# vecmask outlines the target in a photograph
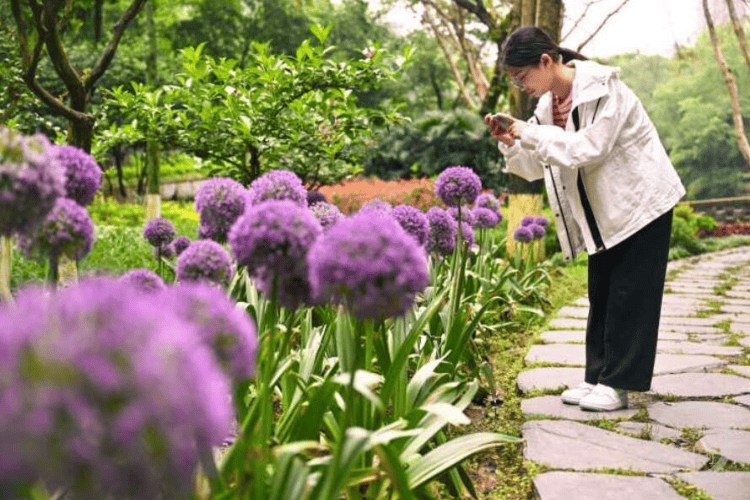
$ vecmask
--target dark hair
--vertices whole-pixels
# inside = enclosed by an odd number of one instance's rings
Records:
[[[564,64],[573,59],[582,60],[588,59],[578,52],[558,46],[547,32],[535,26],[523,26],[513,31],[504,44],[502,59],[503,66],[519,67],[532,66],[538,64],[545,53],[549,55],[556,61],[560,55]]]

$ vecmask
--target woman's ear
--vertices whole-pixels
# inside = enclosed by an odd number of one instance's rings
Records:
[[[553,62],[554,62],[552,58],[549,54],[546,53],[541,56],[540,63],[540,65],[545,68],[552,66]]]

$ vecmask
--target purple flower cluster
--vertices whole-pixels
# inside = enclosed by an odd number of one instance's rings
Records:
[[[179,236],[171,244],[174,249],[175,255],[179,256],[182,252],[190,246],[191,241],[188,237],[184,236]]]
[[[390,215],[394,207],[389,203],[385,201],[378,198],[375,198],[363,204],[359,211],[361,212],[364,211],[371,210],[375,211],[384,215]]]
[[[40,480],[52,490],[65,487],[73,498],[123,497],[132,498],[187,497],[191,494],[199,447],[219,446],[231,428],[232,416],[230,383],[199,331],[200,326],[178,314],[177,307],[169,307],[169,288],[156,299],[117,279],[89,280],[51,295],[42,289],[26,289],[19,293],[14,307],[0,307],[0,328],[7,333],[0,338],[0,388],[0,479],[28,485]]]
[[[532,239],[540,239],[544,237],[546,230],[549,225],[549,220],[542,216],[535,217],[529,216],[524,216],[521,221],[521,227],[528,228],[532,235]]]
[[[532,230],[527,226],[522,225],[517,228],[513,233],[513,237],[516,242],[522,243],[526,243],[531,242],[534,238],[534,234]]]
[[[460,214],[462,222],[466,222],[473,226],[476,222],[476,217],[472,209],[468,206],[462,205]],[[455,220],[458,222],[459,215],[457,206],[454,206],[447,209],[448,214]]]
[[[257,330],[255,324],[247,313],[236,306],[220,288],[204,283],[181,283],[173,287],[168,293],[162,294],[162,298],[167,302],[167,307],[176,311],[178,315],[196,327],[201,339],[214,353],[224,371],[235,381],[246,380],[254,375],[258,345]]]
[[[490,193],[480,193],[475,202],[475,208],[485,208],[493,211],[499,214],[500,212],[500,205],[499,201],[495,196]]]
[[[344,216],[336,205],[325,202],[317,202],[309,206],[310,210],[319,222],[324,230],[336,223]]]
[[[451,207],[460,205],[466,203],[470,204],[475,202],[481,190],[481,181],[477,174],[473,172],[470,168],[462,166],[456,166],[445,169],[438,177],[435,183],[435,192],[442,201]]]
[[[248,200],[248,191],[238,182],[229,178],[214,178],[203,183],[197,191],[195,197],[195,209],[200,215],[199,237],[211,239],[221,243],[225,242],[228,231],[245,210]]]
[[[425,214],[420,210],[414,207],[407,205],[400,205],[393,208],[391,214],[393,217],[407,233],[414,237],[420,246],[425,246],[427,242],[430,231],[429,223]]]
[[[284,170],[273,170],[262,175],[252,182],[250,186],[250,204],[256,205],[268,200],[287,200],[301,207],[308,207],[307,191],[304,187],[301,180],[297,175],[290,171]]]
[[[65,172],[56,159],[53,146],[44,135],[38,134],[31,136],[23,136],[4,127],[0,127],[0,235],[9,236],[15,233],[30,234],[39,226],[52,209],[57,199],[65,195]]]
[[[226,286],[231,278],[233,273],[230,257],[220,244],[211,240],[198,240],[189,245],[180,255],[177,261],[176,276],[179,282],[194,281],[207,281],[219,285]]]
[[[312,207],[314,204],[322,202],[324,203],[328,203],[328,201],[324,194],[319,191],[315,190],[307,190],[307,198],[308,206]]]
[[[130,285],[141,292],[149,293],[162,291],[166,286],[164,282],[160,276],[151,270],[143,268],[137,268],[127,272],[120,277],[120,280]]]
[[[94,239],[94,224],[85,208],[68,198],[58,198],[53,208],[32,236],[19,235],[18,244],[23,253],[30,257],[37,252],[54,259],[64,256],[74,260],[79,260],[88,255],[92,248]]]
[[[461,225],[461,234],[464,241],[470,246],[475,245],[475,236],[472,225],[465,221],[462,221],[460,227]]]
[[[250,207],[231,229],[228,236],[229,244],[238,263],[246,267],[258,286],[268,298],[272,295],[274,281],[276,282],[277,298],[282,305],[291,307],[301,302],[306,304],[310,299],[310,287],[305,284],[307,277],[306,257],[312,245],[323,233],[322,227],[311,211],[290,201],[268,201]]]
[[[475,218],[474,227],[481,229],[488,229],[497,226],[501,219],[500,213],[484,207],[478,207],[473,210],[473,214]]]
[[[156,217],[146,223],[143,234],[146,240],[155,248],[160,248],[170,244],[173,240],[175,238],[176,232],[175,228],[171,221],[163,217]]]
[[[308,256],[311,283],[315,296],[326,301],[331,300],[346,304],[350,312],[360,319],[373,319],[378,320],[403,314],[413,305],[416,294],[422,291],[428,284],[427,262],[424,252],[413,237],[408,235],[394,219],[369,210],[343,219],[330,229],[311,249]]]
[[[426,214],[429,224],[430,231],[426,247],[427,251],[433,251],[443,255],[448,255],[455,249],[457,230],[457,225],[455,220],[443,209],[436,207],[431,207]]]
[[[65,184],[66,192],[66,197],[72,199],[81,206],[86,206],[90,204],[101,185],[102,175],[102,170],[92,156],[79,148],[74,146],[66,145],[55,147],[55,155],[60,165],[64,167],[66,174],[66,180]]]

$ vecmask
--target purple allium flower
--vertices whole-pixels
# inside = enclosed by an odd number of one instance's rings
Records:
[[[344,216],[336,205],[325,202],[318,202],[310,205],[310,209],[313,214],[320,223],[324,231],[334,224]]]
[[[491,228],[497,226],[501,219],[499,212],[496,212],[490,209],[481,207],[477,207],[472,211],[475,217],[475,221],[474,226],[481,229]]]
[[[534,218],[534,223],[546,229],[550,226],[550,222],[549,221],[546,217],[542,216],[538,216]]]
[[[158,258],[161,257],[166,259],[170,259],[176,256],[176,252],[172,241],[172,243],[165,245],[158,248],[154,248],[153,251],[154,258]]]
[[[201,281],[205,280],[220,285],[227,285],[233,274],[230,257],[221,245],[211,240],[199,240],[194,242],[180,254],[177,263],[176,274],[178,281]]]
[[[513,234],[513,239],[517,242],[524,243],[528,243],[534,239],[534,235],[531,229],[527,226],[519,226]]]
[[[527,226],[531,231],[533,235],[534,239],[539,239],[543,238],[546,232],[545,228],[535,223],[528,226]]]
[[[37,252],[55,259],[62,255],[74,260],[79,260],[88,255],[92,248],[94,239],[94,225],[86,209],[78,204],[73,200],[66,198],[58,198],[54,206],[36,232],[32,236],[18,235],[18,247],[29,257]]]
[[[25,136],[0,126],[0,235],[9,236],[14,233],[31,233],[45,218],[52,209],[57,199],[65,195],[65,172],[58,162],[54,154],[54,147],[42,133],[31,136]]]
[[[473,204],[481,190],[481,179],[470,168],[462,166],[456,166],[445,169],[438,177],[435,183],[435,192],[441,200],[449,206],[455,206],[465,203]]]
[[[301,207],[307,207],[307,191],[304,187],[299,177],[291,171],[283,170],[273,170],[262,175],[252,182],[250,186],[250,204],[256,205],[268,200],[286,200],[292,202]]]
[[[191,241],[188,237],[184,236],[178,236],[172,243],[175,253],[178,256],[186,249],[191,245]]]
[[[467,222],[471,225],[475,225],[476,219],[472,209],[469,206],[463,205],[461,207],[461,216],[462,222]],[[448,208],[447,212],[452,218],[458,222],[458,207],[453,206]]]
[[[120,277],[121,280],[129,284],[138,290],[148,293],[162,291],[166,286],[161,277],[151,270],[143,268],[139,268],[137,269],[133,269],[127,272]]]
[[[274,275],[264,271],[257,273],[255,280],[255,285],[267,298],[271,298],[273,293],[274,277],[277,279],[276,287],[276,299],[277,303],[289,309],[296,309],[302,305],[314,305],[318,303],[313,294],[309,279],[308,267],[306,261],[301,261],[293,268],[280,275]]]
[[[382,214],[386,215],[390,215],[393,209],[391,204],[382,200],[378,198],[375,198],[363,204],[359,211],[362,212],[362,211],[373,210]]]
[[[101,185],[102,175],[102,170],[92,156],[79,148],[71,145],[64,145],[55,147],[55,154],[60,164],[64,167],[66,174],[66,178],[65,187],[67,192],[66,197],[72,199],[82,206],[86,206],[90,204]]]
[[[0,352],[8,357],[0,368],[3,389],[0,393],[0,449],[14,451],[0,458],[0,477],[21,472],[38,479],[53,490],[64,487],[76,498],[122,497],[131,498],[158,498],[166,486],[175,497],[190,496],[197,462],[197,440],[208,448],[220,445],[231,427],[232,413],[229,382],[193,324],[179,317],[176,313],[121,280],[96,279],[80,282],[53,295],[39,289],[25,289],[18,294],[15,307],[0,310],[0,325],[13,324],[12,335],[0,338]]]
[[[223,368],[233,380],[240,381],[250,378],[255,372],[258,342],[256,325],[248,314],[237,306],[221,289],[206,283],[180,283],[162,295],[168,306],[176,311],[178,315],[197,327],[201,339],[214,353]]]
[[[315,243],[309,253],[310,280],[315,296],[323,300],[331,299],[345,303],[352,314],[361,319],[369,318],[377,320],[404,314],[413,304],[417,293],[421,292],[428,284],[427,262],[424,252],[413,237],[408,235],[392,217],[387,217],[370,210],[344,218],[328,230],[324,237]]]
[[[461,222],[461,234],[464,241],[470,246],[474,245],[475,241],[475,235],[472,227],[470,223],[463,221],[465,222]]]
[[[449,255],[455,248],[457,229],[456,221],[443,209],[436,207],[431,207],[426,214],[429,223],[430,231],[426,247],[427,251],[433,251],[443,255]]]
[[[280,276],[296,268],[299,262],[304,260],[310,247],[322,235],[322,227],[309,209],[301,207],[291,201],[280,201],[272,200],[249,207],[231,229],[228,236],[228,242],[238,263],[247,267],[251,276],[259,276],[261,272]]]
[[[500,205],[499,201],[495,196],[490,193],[480,193],[475,202],[475,208],[485,208],[491,210],[495,212],[500,213]]]
[[[328,201],[324,194],[319,191],[315,190],[307,190],[307,198],[308,206],[312,207],[314,204],[322,202],[324,203],[328,203]]]
[[[528,216],[526,216],[522,218],[521,222],[521,226],[525,227],[530,225],[534,223],[534,217]]]
[[[248,200],[248,191],[238,182],[229,178],[214,178],[203,183],[195,194],[195,209],[200,215],[200,226],[199,237],[211,239],[221,243],[225,242],[227,233],[232,226],[245,210]]]
[[[420,210],[414,207],[407,205],[400,205],[393,208],[391,214],[406,232],[415,238],[420,246],[424,246],[427,242],[428,237],[430,232],[430,228],[428,220],[425,214]]]
[[[172,242],[175,236],[176,232],[175,228],[171,221],[163,217],[156,217],[146,223],[143,235],[149,242],[153,246],[157,248],[165,246]]]

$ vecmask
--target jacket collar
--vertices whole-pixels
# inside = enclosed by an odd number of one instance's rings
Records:
[[[583,103],[595,101],[609,93],[609,81],[619,75],[621,69],[602,65],[592,61],[572,60],[566,64],[576,69],[572,89],[573,101],[570,109],[574,109]],[[541,124],[551,124],[552,110],[552,92],[547,92],[539,98],[535,114]]]

